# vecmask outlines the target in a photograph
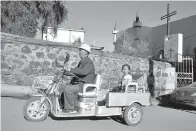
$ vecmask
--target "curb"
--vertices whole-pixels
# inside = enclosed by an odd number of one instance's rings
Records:
[[[33,87],[27,86],[17,85],[13,85],[1,84],[1,97],[22,97],[20,98],[30,96],[33,94],[37,93],[36,89],[31,88]]]

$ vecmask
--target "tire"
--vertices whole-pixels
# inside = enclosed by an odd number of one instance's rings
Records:
[[[164,95],[166,96],[162,96],[161,99],[161,105],[165,106],[169,106],[167,105],[171,104],[171,100],[170,102],[171,96],[169,95]]]
[[[141,121],[143,116],[143,110],[141,106],[142,105],[136,104],[138,103],[134,103],[132,104],[128,107],[125,109],[123,117],[126,124],[130,126],[134,126],[138,125]],[[135,117],[137,118],[132,118]],[[134,115],[136,116],[133,116]]]
[[[48,117],[50,110],[50,106],[47,100],[45,100],[42,106],[43,109],[44,107],[44,110],[43,111],[39,111],[39,108],[35,108],[38,107],[38,103],[40,102],[41,98],[42,97],[32,97],[32,98],[28,100],[25,104],[23,108],[23,114],[25,119],[29,121],[36,122],[43,121]],[[38,111],[34,111],[37,109],[38,109]],[[31,110],[31,114],[30,112]]]

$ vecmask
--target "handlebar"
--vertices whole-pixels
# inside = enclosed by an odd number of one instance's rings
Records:
[[[77,77],[77,76],[69,71],[65,70],[63,70],[63,75],[69,76],[73,76]]]
[[[61,79],[63,76],[63,75],[76,77],[78,80],[78,82],[88,83],[86,82],[88,81],[82,80],[77,76],[73,73],[71,73],[71,72],[64,69],[61,70],[62,73],[60,77]]]

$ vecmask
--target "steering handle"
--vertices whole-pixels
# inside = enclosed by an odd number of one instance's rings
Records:
[[[72,76],[78,77],[77,76],[69,71],[65,70],[63,70],[63,75]]]
[[[77,76],[73,73],[72,73],[69,71],[64,70],[63,74],[69,76],[73,76],[77,78],[79,82],[87,83],[87,81],[83,80],[82,80]]]

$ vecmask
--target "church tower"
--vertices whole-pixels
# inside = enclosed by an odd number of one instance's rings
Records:
[[[136,36],[135,40],[139,40],[139,38],[140,30],[142,26],[142,22],[140,22],[138,14],[138,11],[136,15],[136,19],[133,23],[133,25],[135,32],[135,38]]]
[[[142,26],[142,22],[140,22],[138,14],[138,13],[137,11],[136,18],[136,19],[133,23],[133,27],[136,28],[141,28]]]

